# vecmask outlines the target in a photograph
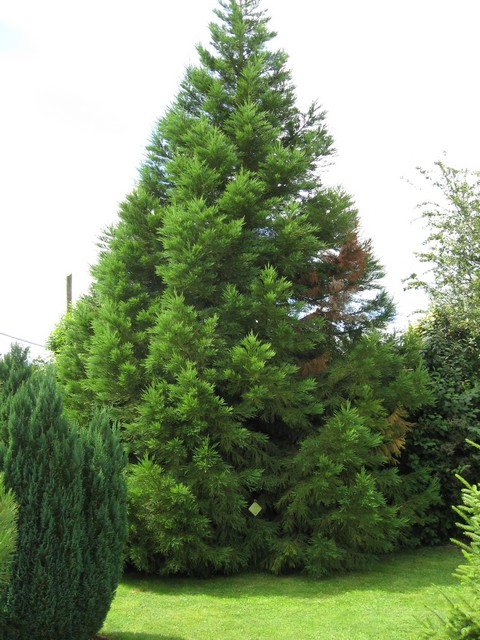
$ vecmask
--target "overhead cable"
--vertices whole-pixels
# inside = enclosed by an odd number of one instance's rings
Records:
[[[32,341],[16,337],[6,333],[0,331],[0,335],[3,336],[10,338],[14,340],[32,345],[46,349],[45,345],[40,344]]]

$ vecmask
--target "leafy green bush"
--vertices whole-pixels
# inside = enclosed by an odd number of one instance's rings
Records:
[[[421,261],[428,265],[428,275],[411,274],[408,287],[422,289],[429,297],[428,313],[415,328],[424,341],[424,356],[432,381],[433,401],[411,417],[419,426],[410,434],[402,461],[402,471],[413,472],[425,484],[434,476],[439,484],[440,499],[423,524],[415,533],[420,544],[435,544],[446,541],[455,533],[455,519],[450,505],[460,502],[460,489],[454,475],[459,474],[469,482],[473,482],[480,477],[480,452],[465,445],[467,439],[476,441],[480,439],[480,284],[478,265],[480,242],[480,175],[479,171],[459,170],[437,160],[433,171],[419,170],[434,191],[434,200],[421,203],[419,207],[428,232],[423,250],[417,254]]]
[[[435,478],[439,485],[439,501],[430,508],[427,520],[415,528],[414,535],[421,544],[436,544],[446,542],[455,532],[455,515],[450,506],[460,502],[460,487],[454,478],[457,473],[471,483],[480,477],[480,452],[466,444],[467,440],[479,441],[480,435],[480,325],[464,317],[459,317],[445,310],[435,309],[417,326],[416,331],[423,340],[423,354],[431,379],[432,401],[410,416],[417,426],[407,435],[406,446],[401,458],[400,467],[402,473],[413,473],[424,486]]]

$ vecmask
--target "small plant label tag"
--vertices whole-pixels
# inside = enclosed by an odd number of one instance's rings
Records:
[[[262,507],[255,501],[254,501],[249,508],[249,511],[255,516],[257,516],[260,512],[262,509]]]

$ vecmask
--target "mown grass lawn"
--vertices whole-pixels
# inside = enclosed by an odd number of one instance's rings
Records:
[[[450,575],[461,561],[460,551],[452,546],[396,554],[373,563],[369,571],[320,580],[315,580],[297,576],[281,577],[259,574],[248,574],[234,577],[203,580],[185,579],[156,579],[134,576],[126,576],[120,586],[102,632],[113,640],[268,640],[418,640],[422,627],[421,620],[431,616],[427,606],[440,612],[447,610],[442,593],[452,596],[457,591],[458,581]]]

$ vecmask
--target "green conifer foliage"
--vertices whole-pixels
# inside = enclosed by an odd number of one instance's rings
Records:
[[[410,379],[396,345],[387,345],[382,353],[397,363],[398,395],[390,410],[383,408],[384,375],[372,391],[379,415],[374,426],[353,405],[347,410],[348,393],[336,403],[321,390],[335,387],[327,381],[330,364],[344,361],[367,327],[372,331],[392,315],[392,305],[377,281],[383,272],[372,255],[369,243],[359,240],[357,213],[349,196],[341,190],[326,188],[318,177],[321,164],[332,152],[332,140],[326,129],[323,112],[314,104],[305,114],[297,108],[285,52],[271,50],[268,20],[255,0],[220,2],[211,31],[211,48],[198,47],[200,65],[188,68],[176,99],[155,128],[137,187],[121,208],[119,223],[105,234],[91,294],[65,319],[64,341],[57,350],[58,371],[70,411],[81,417],[85,406],[108,404],[124,427],[130,448],[130,558],[138,568],[168,573],[232,572],[251,565],[280,571],[292,566],[310,569],[314,562],[307,554],[317,519],[324,516],[316,498],[304,507],[309,527],[285,512],[295,503],[294,486],[308,476],[317,463],[301,461],[312,438],[318,438],[318,450],[327,445],[327,432],[340,434],[319,474],[332,479],[329,501],[347,507],[350,489],[366,497],[355,553],[362,554],[388,547],[400,526],[383,485],[371,471],[390,463],[388,419],[395,407],[411,404]],[[301,550],[297,561],[283,561],[284,536],[297,537]],[[355,459],[345,472],[330,472],[353,446]],[[328,544],[335,546],[338,527],[327,525],[322,532]],[[352,518],[342,544],[346,550],[357,525]],[[367,543],[374,529],[389,542]],[[254,500],[263,508],[257,518],[247,510]],[[318,568],[319,574],[343,564],[343,559]],[[352,442],[341,432],[350,425]],[[352,392],[352,404],[360,396]]]
[[[13,344],[9,353],[5,354],[0,360],[0,466],[4,455],[8,440],[8,418],[13,397],[24,381],[28,380],[34,368],[28,359],[28,349],[23,349],[17,344]]]
[[[10,404],[9,421],[9,442],[4,464],[6,486],[14,492],[18,507],[18,540],[6,602],[8,638],[22,640],[75,638],[79,640],[90,640],[100,628],[111,604],[123,563],[122,552],[126,536],[126,491],[121,472],[124,461],[118,435],[112,431],[106,416],[98,414],[86,430],[74,430],[62,414],[62,403],[52,371],[35,373],[19,387]]]
[[[81,472],[83,460],[80,443],[69,431],[66,420],[62,418],[60,398],[54,389],[54,379],[50,376],[42,383],[36,378],[23,385],[15,395],[12,402],[9,421],[10,444],[5,459],[5,484],[14,491],[19,507],[18,527],[20,532],[9,592],[8,608],[11,615],[10,621],[19,638],[73,637],[72,622],[75,616],[75,603],[70,596],[70,586],[78,584],[81,570],[81,522],[82,496]]]
[[[89,423],[88,428],[75,433],[82,443],[84,456],[82,475],[82,553],[81,572],[76,595],[76,608],[75,617],[77,628],[85,639],[90,639],[100,630],[108,612],[121,576],[124,562],[124,549],[127,535],[126,512],[126,485],[122,470],[126,462],[118,431],[111,424],[106,412],[97,412]]]
[[[0,475],[0,637],[7,638],[6,626],[5,603],[5,595],[11,575],[11,570],[17,539],[17,506],[14,499],[13,492],[5,490],[3,479],[3,475]]]
[[[428,620],[422,638],[434,640],[455,640],[461,638],[474,640],[480,637],[480,489],[478,484],[471,484],[461,476],[457,474],[457,478],[463,485],[461,492],[462,504],[452,508],[461,521],[456,523],[462,534],[462,540],[452,538],[451,541],[457,544],[462,550],[464,563],[457,567],[456,576],[462,584],[462,598],[457,598],[453,601],[448,598],[449,614],[446,619],[437,613],[437,620]],[[466,443],[480,451],[480,444],[467,439]]]
[[[13,493],[5,490],[2,474],[0,476],[0,592],[2,592],[9,580],[11,565],[16,544],[17,536],[16,520],[17,514],[17,509],[14,498]]]
[[[87,424],[95,406],[94,394],[83,383],[86,373],[87,346],[92,332],[91,327],[96,309],[92,296],[85,296],[76,304],[74,314],[71,310],[62,318],[49,337],[48,346],[53,352],[62,353],[62,358],[58,360],[57,367],[65,395],[69,399],[65,408],[68,415],[75,419],[81,420],[83,424]]]

